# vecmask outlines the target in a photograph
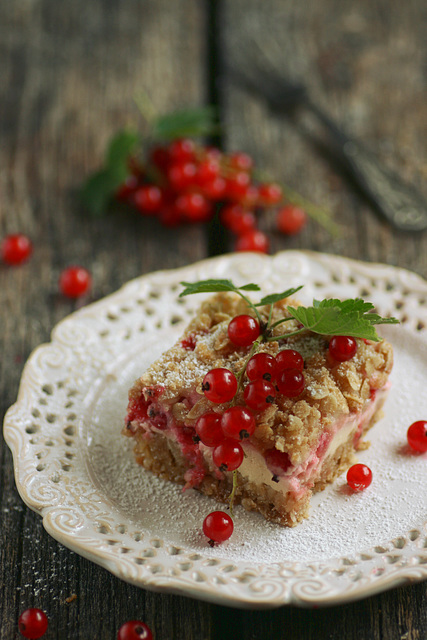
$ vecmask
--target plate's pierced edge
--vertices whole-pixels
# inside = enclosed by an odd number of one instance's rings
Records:
[[[409,582],[427,579],[427,557],[422,556],[420,565],[413,566],[394,564],[390,571],[370,582],[356,577],[352,583],[337,591],[324,579],[332,570],[321,570],[322,580],[310,571],[302,571],[307,574],[301,580],[297,576],[291,579],[288,565],[275,565],[283,568],[283,576],[263,576],[258,573],[258,578],[248,582],[249,586],[242,579],[240,588],[230,593],[224,585],[218,584],[214,592],[210,586],[203,585],[192,579],[179,580],[175,577],[153,574],[140,576],[134,572],[123,571],[123,559],[77,544],[75,535],[69,535],[57,528],[49,517],[50,508],[32,500],[19,479],[20,461],[23,443],[19,427],[14,426],[16,415],[29,407],[27,378],[31,372],[31,365],[35,357],[52,349],[56,342],[61,342],[61,328],[69,326],[81,319],[83,323],[97,311],[105,308],[111,304],[119,306],[131,292],[139,290],[148,282],[176,284],[178,274],[180,279],[185,279],[187,273],[196,273],[198,277],[210,277],[205,273],[218,270],[217,277],[229,277],[230,267],[242,272],[242,281],[246,282],[248,262],[246,256],[239,254],[210,259],[180,269],[157,272],[140,277],[126,284],[115,293],[76,312],[59,323],[52,332],[52,342],[38,347],[30,357],[24,370],[17,401],[6,414],[4,424],[5,439],[12,451],[15,464],[15,477],[20,495],[27,505],[42,515],[46,530],[55,538],[76,552],[94,561],[128,582],[154,590],[172,592],[239,607],[262,608],[273,607],[291,603],[301,606],[324,605],[355,600]],[[254,254],[249,262],[256,261],[256,272],[260,265],[275,263],[298,261],[321,264],[330,276],[332,263],[339,273],[344,272],[354,282],[355,272],[370,280],[373,287],[376,279],[383,280],[388,277],[387,291],[399,290],[399,283],[403,286],[404,296],[415,292],[427,298],[427,283],[419,276],[409,271],[385,265],[364,263],[344,258],[311,252],[288,251],[270,257]],[[326,283],[339,288],[339,279],[336,275]],[[315,572],[324,563],[316,563]],[[226,268],[220,268],[223,263],[228,263]],[[427,533],[427,522],[422,525]],[[408,291],[408,279],[411,285]]]

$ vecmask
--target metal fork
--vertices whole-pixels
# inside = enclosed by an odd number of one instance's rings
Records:
[[[305,85],[300,82],[294,82],[271,72],[259,71],[255,80],[237,70],[229,69],[230,75],[236,82],[249,91],[264,97],[273,111],[280,113],[302,106],[308,109],[323,126],[334,144],[335,153],[345,166],[362,191],[389,222],[399,229],[406,231],[420,231],[427,228],[427,202],[419,192],[405,182],[393,172],[379,162],[378,158],[355,139],[351,137],[322,109],[312,101]]]

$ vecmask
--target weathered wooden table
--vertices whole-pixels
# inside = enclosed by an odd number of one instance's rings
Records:
[[[276,233],[269,215],[263,224],[272,238],[272,251],[290,248],[306,248],[405,267],[427,277],[427,234],[400,234],[379,218],[322,151],[314,123],[305,115],[292,119],[272,115],[265,103],[238,87],[228,77],[228,64],[246,71],[267,64],[288,75],[305,79],[315,100],[374,150],[383,161],[422,190],[427,176],[427,14],[424,0],[409,0],[405,4],[383,0],[356,3],[351,1],[227,0],[169,2],[165,0],[62,0],[7,0],[0,5],[0,206],[1,235],[19,230],[31,236],[35,248],[32,260],[25,267],[0,269],[0,321],[1,331],[0,396],[2,413],[14,402],[23,365],[31,350],[48,339],[53,326],[76,307],[56,293],[60,269],[75,261],[88,267],[94,276],[93,298],[101,298],[135,276],[161,268],[178,267],[232,248],[226,234],[211,236],[204,227],[161,228],[156,221],[131,215],[93,220],[84,215],[75,193],[87,174],[98,166],[109,136],[120,127],[138,119],[134,98],[140,87],[147,91],[159,113],[188,105],[218,104],[223,124],[220,140],[225,149],[240,149],[251,153],[259,166],[329,210],[345,230],[341,238],[334,238],[313,222],[299,235],[289,239]],[[424,640],[427,636],[426,582],[401,588],[355,603],[324,610],[301,610],[291,607],[261,612],[233,610],[182,597],[152,593],[128,585],[98,566],[67,550],[45,533],[40,517],[24,506],[14,485],[12,457],[4,442],[0,441],[0,638],[15,639],[19,611],[35,605],[49,613],[50,625],[46,638],[93,640],[115,639],[118,627],[127,619],[141,618],[151,626],[157,640],[240,638],[246,639]],[[65,602],[72,593],[78,596],[72,603]]]

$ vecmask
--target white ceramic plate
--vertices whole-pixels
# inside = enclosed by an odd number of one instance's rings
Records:
[[[25,366],[17,403],[6,413],[4,436],[13,453],[17,488],[26,504],[42,515],[45,528],[56,540],[129,582],[148,589],[180,594],[233,606],[267,608],[289,603],[306,606],[341,603],[364,597],[398,585],[427,578],[427,455],[412,454],[406,445],[406,430],[414,420],[427,418],[427,283],[413,273],[388,266],[362,263],[323,254],[289,251],[270,257],[253,254],[228,255],[172,271],[153,273],[130,282],[116,293],[69,316],[54,329],[51,342],[36,349]],[[256,281],[266,294],[304,283],[300,298],[306,302],[332,296],[344,298],[361,296],[375,303],[381,315],[396,315],[403,324],[381,328],[395,348],[395,365],[391,378],[393,385],[386,404],[385,416],[372,432],[372,446],[359,457],[373,469],[374,480],[369,490],[353,495],[347,490],[344,476],[313,499],[310,518],[292,530],[268,523],[261,517],[236,508],[234,534],[228,542],[211,550],[200,530],[204,516],[214,508],[212,501],[192,490],[183,493],[180,487],[157,479],[134,463],[130,442],[120,434],[127,403],[127,388],[161,352],[173,344],[203,296],[178,299],[181,280],[191,281],[210,277],[229,278],[240,284]]]

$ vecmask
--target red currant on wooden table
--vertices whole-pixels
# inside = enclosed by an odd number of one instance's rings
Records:
[[[356,354],[357,348],[357,344],[356,340],[352,337],[344,336],[334,336],[331,340],[329,344],[329,352],[332,357],[339,362],[350,360]]]
[[[267,353],[260,352],[250,358],[247,364],[246,371],[249,380],[253,381],[262,378],[268,381],[275,380],[277,370],[276,367],[276,361],[275,357]]]
[[[10,234],[5,237],[1,243],[0,248],[0,252],[1,258],[4,263],[12,266],[16,266],[21,264],[28,260],[32,252],[32,244],[29,238],[23,234]]]
[[[347,482],[350,487],[355,491],[361,491],[367,488],[371,484],[372,480],[372,472],[370,468],[363,464],[358,463],[350,467],[347,473]]]
[[[409,428],[407,432],[407,438],[409,446],[414,450],[418,452],[423,453],[427,452],[427,421],[415,421]]]
[[[204,445],[212,447],[219,445],[225,438],[221,425],[221,417],[218,413],[211,412],[203,415],[198,419],[195,425],[195,431],[200,440]]]
[[[221,209],[220,216],[221,221],[224,226],[237,235],[241,235],[253,230],[256,228],[256,219],[253,212],[243,208],[240,204],[231,204],[230,205],[226,205]]]
[[[262,378],[251,382],[244,388],[244,399],[246,404],[252,409],[256,411],[262,411],[268,408],[273,401],[276,395],[276,390],[272,383]]]
[[[147,625],[143,622],[134,620],[133,621],[129,621],[123,624],[118,631],[117,640],[152,640],[153,636],[151,631]]]
[[[271,205],[276,204],[280,202],[283,196],[283,192],[281,187],[277,184],[273,183],[266,183],[258,186],[259,194],[259,198],[263,204]]]
[[[151,215],[158,213],[163,205],[163,194],[159,187],[152,185],[143,185],[136,190],[133,195],[133,200],[136,207],[142,214]]]
[[[296,397],[302,393],[305,387],[305,381],[304,374],[296,368],[289,368],[281,372],[277,379],[277,386],[280,393],[285,396],[291,398]]]
[[[221,428],[224,435],[229,438],[239,439],[242,440],[249,437],[254,433],[256,425],[255,419],[252,413],[244,407],[238,406],[234,406],[226,410],[221,417]]]
[[[304,360],[302,356],[298,351],[291,349],[285,349],[276,354],[276,365],[278,373],[290,368],[295,369],[302,371],[304,368]]]
[[[70,298],[77,298],[86,294],[90,288],[91,284],[91,277],[89,272],[84,268],[80,266],[71,266],[62,271],[59,280],[59,288],[63,295]]]
[[[248,315],[240,315],[233,318],[228,325],[228,335],[231,341],[237,346],[241,346],[246,347],[252,345],[255,340],[260,336],[260,326],[259,321]]]
[[[229,402],[236,394],[238,385],[236,377],[232,372],[224,368],[217,368],[209,371],[204,378],[202,385],[202,389],[207,399],[217,404]]]
[[[233,521],[230,515],[222,511],[214,511],[206,517],[203,523],[203,532],[209,539],[209,543],[212,547],[216,543],[220,543],[225,541],[231,537],[234,529]]]
[[[235,244],[235,250],[239,252],[244,251],[251,251],[264,253],[268,253],[269,247],[269,241],[266,235],[261,231],[257,230],[253,230],[245,233],[239,236]]]
[[[233,471],[239,467],[242,464],[244,456],[243,450],[240,444],[234,439],[230,438],[226,439],[215,448],[212,455],[214,464],[223,472],[226,471]]]
[[[277,219],[276,221],[278,230],[287,235],[293,235],[298,233],[305,225],[307,221],[307,216],[304,210],[293,205],[287,205],[279,210],[277,213]]]
[[[45,613],[41,610],[37,608],[29,608],[21,614],[18,620],[18,627],[21,634],[26,638],[33,640],[40,638],[46,633],[48,626],[48,619]]]

